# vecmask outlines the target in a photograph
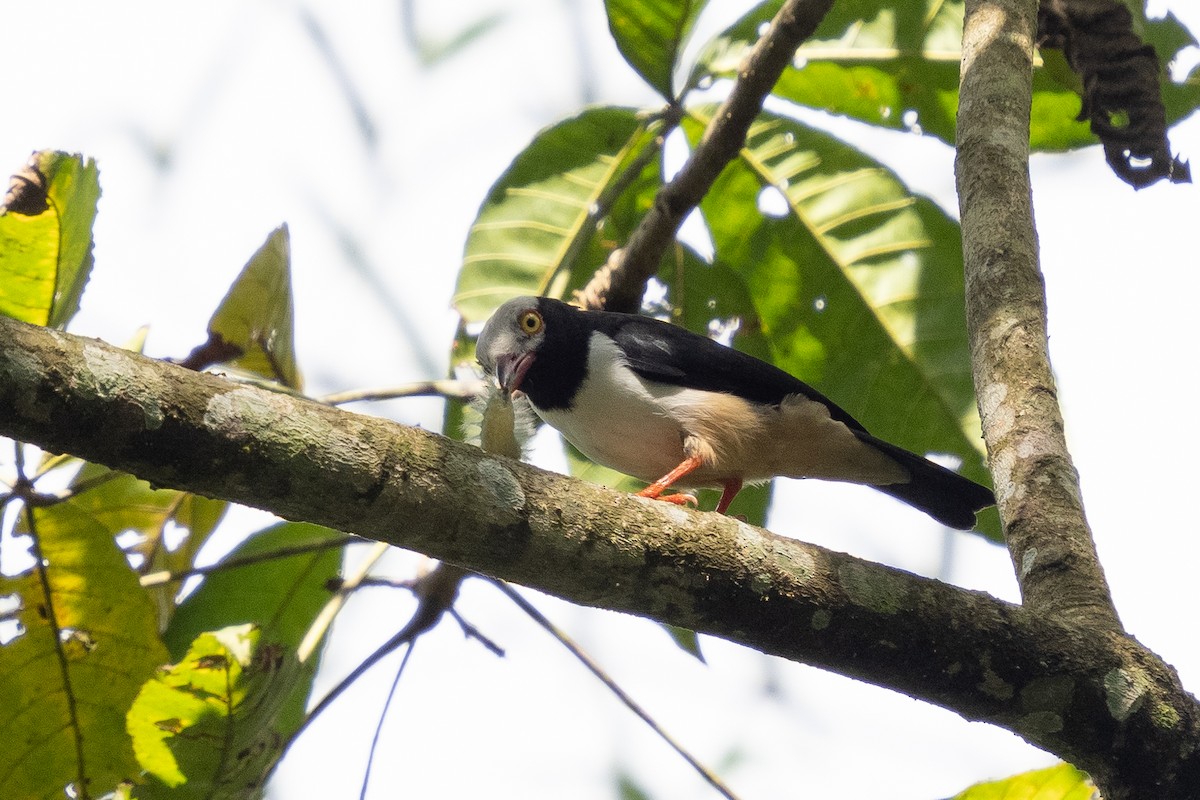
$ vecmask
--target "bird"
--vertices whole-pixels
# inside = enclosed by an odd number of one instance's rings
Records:
[[[477,360],[507,398],[523,393],[537,415],[593,461],[649,483],[638,495],[680,504],[696,502],[690,494],[664,494],[670,487],[720,487],[723,492],[715,510],[724,513],[745,483],[760,482],[779,476],[849,482],[871,486],[920,510],[949,528],[972,529],[977,512],[995,503],[993,491],[956,472],[872,435],[854,417],[809,385],[776,366],[681,327],[644,315],[584,310],[552,298],[521,295],[500,305],[483,327],[476,344]]]

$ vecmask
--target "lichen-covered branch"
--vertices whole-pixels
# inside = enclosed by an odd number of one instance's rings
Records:
[[[548,591],[576,602],[643,615],[885,686],[1011,730],[1086,769],[1101,781],[1120,769],[1154,782],[1156,798],[1200,797],[1200,760],[1193,751],[1200,728],[1200,712],[1171,669],[1133,641],[1108,628],[1098,633],[976,593],[762,531],[730,517],[686,510],[545,472],[424,431],[141,357],[97,341],[0,318],[0,434],[131,472],[154,483],[238,502],[422,552],[466,568]],[[1187,786],[1187,792],[1164,791],[1162,786]]]
[[[786,0],[768,28],[750,52],[729,95],[719,108],[701,141],[678,174],[660,190],[653,205],[631,236],[625,247],[617,251],[578,294],[578,302],[586,308],[633,313],[639,309],[647,281],[656,273],[663,254],[673,241],[684,219],[698,205],[724,168],[738,153],[745,142],[747,132],[761,110],[765,99],[793,58],[798,47],[813,33],[832,5],[832,0]]]
[[[975,383],[999,508],[1025,607],[1071,624],[1122,630],[1084,514],[1077,473],[1068,452],[1048,354],[1044,284],[1040,270],[1028,170],[1029,120],[1033,45],[1036,28],[1037,0],[976,0],[967,4],[963,50],[956,170],[964,246],[967,311]]]

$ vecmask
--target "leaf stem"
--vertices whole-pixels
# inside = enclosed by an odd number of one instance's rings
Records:
[[[64,645],[63,629],[59,622],[46,560],[43,554],[35,510],[32,504],[25,503],[24,510],[31,541],[31,551],[42,592],[46,620],[53,638],[55,653],[59,666],[76,755],[77,770],[76,787],[77,796],[83,800],[89,799],[88,782],[82,726],[78,715],[77,702],[71,679],[70,664]],[[23,454],[18,443],[16,460],[17,478],[14,494],[20,495],[31,494],[33,487],[25,474]]]

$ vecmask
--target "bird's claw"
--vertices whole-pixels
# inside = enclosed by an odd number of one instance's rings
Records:
[[[681,505],[698,506],[698,500],[694,495],[683,493],[677,493],[669,495],[661,495],[656,498],[657,500],[670,503],[677,505]]]

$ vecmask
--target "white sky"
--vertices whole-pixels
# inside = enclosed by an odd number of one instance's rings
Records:
[[[97,228],[96,269],[72,331],[120,342],[149,322],[149,354],[179,357],[203,339],[205,321],[246,259],[279,221],[291,225],[299,360],[313,392],[397,384],[441,375],[454,320],[448,304],[468,226],[488,186],[539,128],[575,111],[586,100],[636,105],[654,100],[622,62],[608,38],[600,0],[422,3],[416,9],[422,37],[441,41],[489,13],[501,14],[500,24],[454,59],[423,69],[407,44],[397,4],[218,0],[204,4],[68,2],[0,5],[8,79],[0,129],[0,171],[8,174],[35,148],[80,150],[99,159],[104,194]],[[1053,355],[1070,438],[1097,542],[1129,631],[1178,667],[1187,684],[1200,688],[1200,653],[1191,622],[1199,527],[1187,504],[1196,472],[1197,246],[1200,203],[1195,187],[1160,185],[1136,194],[1109,175],[1096,147],[1071,157],[1035,158],[1035,199],[1049,297]],[[1048,764],[1053,760],[1008,734],[889,692],[706,639],[707,668],[675,649],[655,624],[537,597],[540,607],[575,636],[672,732],[709,764],[736,763],[724,774],[745,800],[786,796],[913,799],[950,796],[974,781]],[[713,796],[664,745],[493,589],[475,580],[465,585],[460,610],[509,653],[500,661],[446,623],[419,643],[385,726],[369,797],[612,798],[614,769],[627,770],[658,799]],[[781,532],[1015,600],[1007,553],[967,535],[946,535],[922,515],[863,488],[782,482],[771,526]],[[378,668],[308,732],[278,774],[272,797],[355,797],[390,674]],[[408,597],[376,590],[355,600],[336,631],[317,690],[324,690],[398,628],[411,610]],[[868,143],[911,185],[955,212],[950,148],[910,136],[880,136],[844,125],[855,140]],[[375,126],[370,144],[354,124],[346,97],[303,20],[316,18]],[[440,426],[438,403],[407,400],[372,409],[409,423]],[[1200,125],[1194,118],[1172,131],[1175,149],[1200,157]],[[390,574],[408,575],[415,560],[400,555],[387,561]],[[370,271],[349,267],[344,242],[350,242]],[[735,15],[714,10],[704,30],[718,29]],[[1175,3],[1199,29],[1200,15],[1190,3]],[[595,83],[590,97],[579,86],[587,64]],[[553,446],[541,446],[542,464],[554,465]]]

